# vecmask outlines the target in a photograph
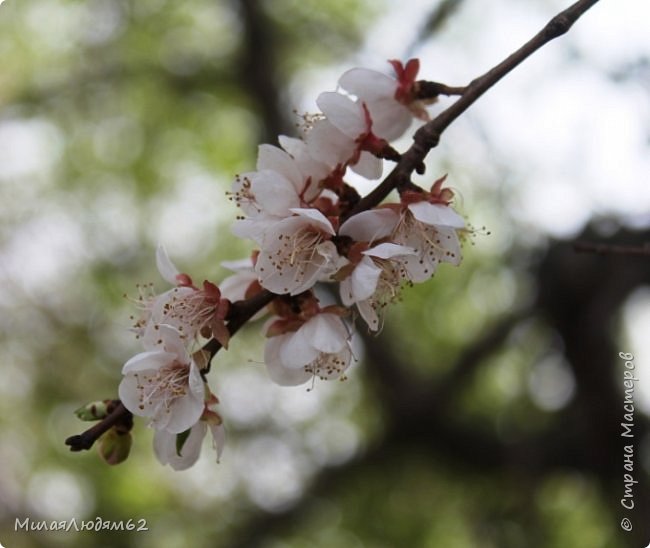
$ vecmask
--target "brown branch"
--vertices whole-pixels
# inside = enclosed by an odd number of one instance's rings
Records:
[[[444,130],[473,104],[488,90],[511,71],[548,42],[566,33],[577,20],[599,0],[580,0],[570,7],[553,17],[541,31],[519,49],[489,71],[472,81],[458,100],[432,120],[420,128],[414,135],[414,143],[402,156],[402,158],[385,180],[366,196],[348,213],[348,217],[376,206],[394,189],[410,180],[411,175],[422,166],[426,155],[437,145]]]
[[[277,295],[267,290],[263,290],[247,300],[238,301],[232,304],[227,327],[231,336],[232,336],[242,327],[259,311],[271,302]],[[215,339],[211,339],[202,349],[210,353],[210,361],[215,356],[222,347],[221,343]]]
[[[574,251],[582,253],[595,253],[601,255],[614,255],[641,256],[650,257],[650,243],[640,246],[595,243],[589,242],[577,242],[573,244]]]
[[[105,418],[81,434],[69,437],[65,440],[65,444],[69,446],[71,451],[75,452],[90,449],[94,443],[98,438],[112,427],[133,415],[124,406],[120,401],[114,410]]]

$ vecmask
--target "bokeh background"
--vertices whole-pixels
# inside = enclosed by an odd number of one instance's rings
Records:
[[[571,245],[576,241],[642,246],[650,240],[650,4],[641,0],[602,0],[564,37],[548,45],[489,92],[444,134],[441,145],[430,154],[424,184],[447,172],[461,210],[478,230],[459,269],[444,264],[431,282],[406,290],[376,338],[363,334],[362,360],[344,383],[317,382],[313,390],[274,387],[265,374],[259,325],[251,325],[216,359],[210,378],[229,432],[227,450],[218,466],[207,443],[198,465],[178,473],[154,460],[151,431],[137,419],[130,460],[114,468],[104,464],[95,451],[71,454],[62,440],[87,428],[72,412],[87,401],[115,397],[122,364],[140,348],[127,329],[138,282],[166,288],[155,269],[154,248],[162,242],[182,271],[218,282],[228,273],[219,262],[246,256],[251,248],[228,232],[237,211],[224,195],[236,173],[253,169],[257,144],[296,133],[297,112],[314,111],[318,92],[335,89],[338,76],[353,65],[388,71],[387,59],[421,58],[421,77],[460,86],[482,73],[527,40],[569,2],[562,0],[270,0],[6,0],[0,9],[0,544],[9,547],[249,547],[641,548],[650,540],[650,441],[647,415],[650,411],[650,255],[580,254]],[[147,532],[15,532],[16,520],[146,520]],[[635,355],[634,439],[622,438],[624,361],[618,351]],[[634,512],[622,508],[624,445],[634,445]],[[618,525],[625,516],[634,526],[628,534]],[[437,113],[452,101],[443,98],[430,112]]]

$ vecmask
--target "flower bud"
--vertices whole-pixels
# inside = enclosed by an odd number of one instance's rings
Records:
[[[100,455],[105,462],[111,465],[116,465],[126,460],[129,454],[132,443],[132,437],[130,432],[119,431],[115,426],[104,434],[99,440],[98,448]]]
[[[74,411],[75,415],[80,419],[84,421],[92,421],[104,419],[106,417],[110,414],[115,406],[114,404],[114,400],[108,399],[91,402],[81,407]]]

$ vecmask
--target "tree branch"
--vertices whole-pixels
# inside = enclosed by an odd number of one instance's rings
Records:
[[[81,434],[72,436],[65,440],[65,444],[69,446],[71,451],[75,452],[90,449],[98,438],[116,424],[125,420],[132,415],[124,406],[120,401],[114,410],[105,418]]]

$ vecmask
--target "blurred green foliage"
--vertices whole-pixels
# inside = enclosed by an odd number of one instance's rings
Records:
[[[231,351],[220,355],[210,381],[220,398],[229,433],[228,449],[218,466],[208,446],[196,468],[179,474],[156,463],[151,447],[152,433],[137,419],[131,458],[117,467],[108,467],[94,451],[71,455],[62,440],[86,427],[72,412],[87,401],[115,397],[121,364],[139,349],[127,332],[132,307],[123,294],[138,295],[134,284],[151,282],[163,289],[153,261],[154,245],[162,240],[183,271],[217,281],[227,273],[218,262],[245,256],[249,248],[229,235],[229,225],[237,212],[224,196],[235,173],[254,168],[256,146],[263,130],[250,89],[245,89],[239,65],[244,30],[238,1],[100,0],[7,0],[0,8],[0,155],[1,352],[0,417],[0,542],[11,548],[64,546],[229,547],[260,512],[281,513],[303,497],[312,502],[305,516],[282,534],[270,533],[267,547],[514,547],[525,546],[615,548],[614,521],[604,519],[607,507],[597,487],[578,473],[557,473],[522,486],[515,470],[479,473],[413,451],[354,470],[332,495],[312,500],[309,481],[325,468],[343,465],[382,433],[381,404],[357,369],[346,383],[318,384],[312,392],[271,386],[260,363],[262,342],[254,327],[234,338]],[[499,241],[485,251],[470,247],[462,268],[442,267],[434,282],[405,290],[403,302],[388,313],[384,334],[407,369],[427,380],[441,376],[466,344],[532,293],[526,275],[503,264]],[[381,3],[364,0],[276,0],[258,4],[272,33],[277,80],[288,88],[301,73],[336,63],[361,47],[366,29],[381,10]],[[455,403],[457,416],[474,417],[490,428],[495,417],[503,417],[505,432],[536,428],[550,412],[532,404],[527,386],[531,363],[548,351],[552,335],[534,324],[516,333],[508,349],[491,360]],[[93,520],[98,516],[107,521],[146,520],[146,532],[15,532],[16,520]]]

